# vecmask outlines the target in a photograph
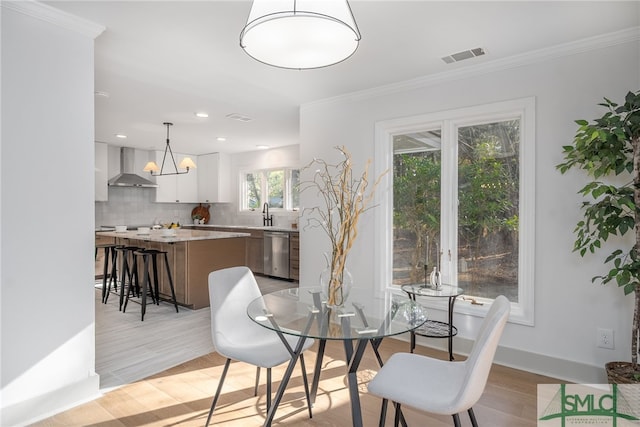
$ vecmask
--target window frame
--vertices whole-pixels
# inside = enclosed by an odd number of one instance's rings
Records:
[[[239,198],[238,209],[240,213],[247,213],[254,212],[261,209],[265,202],[268,202],[269,193],[268,192],[268,173],[275,171],[283,171],[284,178],[283,189],[283,208],[269,206],[270,211],[281,212],[294,212],[300,209],[293,207],[293,192],[296,190],[292,184],[292,172],[300,168],[292,167],[274,167],[276,168],[250,169],[240,170],[239,175],[239,187],[238,185]],[[261,184],[260,195],[261,199],[257,208],[249,208],[247,201],[248,190],[246,177],[248,174],[261,175]]]
[[[393,166],[393,137],[404,133],[415,132],[434,127],[442,128],[442,163],[443,171],[441,192],[442,214],[441,233],[444,252],[453,247],[451,239],[456,239],[457,225],[457,211],[445,212],[444,207],[453,207],[452,188],[457,187],[457,127],[516,118],[521,122],[521,137],[519,157],[520,176],[519,197],[518,302],[512,302],[510,322],[534,326],[534,310],[535,222],[535,97],[518,99],[377,122],[375,126],[375,171],[377,175]],[[387,261],[377,264],[375,292],[381,294],[386,290],[399,290],[399,286],[392,285],[393,241],[393,174],[385,174],[379,188],[389,190],[376,192],[377,207],[375,216],[376,232],[375,258]],[[484,316],[490,304],[478,305],[456,303],[455,312],[479,316]],[[446,310],[446,302],[433,298],[425,298],[420,301],[428,307]],[[451,273],[455,274],[457,267],[452,265]],[[445,219],[452,218],[447,226]]]

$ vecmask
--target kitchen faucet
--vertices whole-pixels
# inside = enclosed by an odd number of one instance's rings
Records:
[[[268,203],[265,202],[263,205],[263,212],[262,210],[263,216],[263,226],[273,226],[273,215],[269,215],[269,207]]]

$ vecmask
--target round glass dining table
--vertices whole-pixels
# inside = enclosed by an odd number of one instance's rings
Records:
[[[343,342],[348,370],[347,374],[352,414],[352,422],[354,426],[362,426],[362,419],[356,374],[367,344],[369,342],[381,367],[383,363],[378,351],[383,338],[412,331],[427,322],[427,313],[425,308],[405,295],[389,292],[376,296],[371,289],[353,288],[345,305],[341,307],[328,307],[319,288],[293,288],[273,292],[253,300],[247,308],[247,315],[258,324],[277,333],[283,341],[283,345],[289,346],[283,335],[293,335],[298,337],[297,345],[290,349],[292,357],[267,415],[264,425],[270,426],[298,358],[302,350],[305,340],[311,338],[319,340],[319,344],[311,390],[311,402],[315,401],[325,348],[327,340],[339,340]]]

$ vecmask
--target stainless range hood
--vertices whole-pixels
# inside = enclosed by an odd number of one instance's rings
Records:
[[[135,155],[135,149],[123,147],[120,150],[120,173],[108,181],[108,186],[133,187],[142,187],[153,188],[158,187],[158,185],[135,173],[134,165]]]

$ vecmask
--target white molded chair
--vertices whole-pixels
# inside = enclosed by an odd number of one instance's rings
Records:
[[[510,311],[510,304],[506,297],[500,295],[494,301],[482,324],[469,357],[463,361],[447,361],[410,353],[394,353],[368,385],[369,392],[384,399],[381,412],[380,427],[385,423],[387,400],[394,402],[396,413],[396,426],[401,416],[400,405],[406,405],[422,411],[445,415],[452,415],[456,427],[460,426],[459,412],[467,411],[473,426],[477,427],[477,423],[472,407],[480,398],[484,390],[496,350]]]
[[[227,268],[209,273],[208,281],[211,313],[211,328],[214,347],[219,354],[227,358],[209,413],[206,424],[208,426],[221,391],[231,360],[243,362],[257,366],[256,382],[254,392],[256,396],[259,380],[260,368],[267,368],[267,412],[271,405],[271,368],[290,361],[292,355],[276,333],[257,324],[248,317],[247,308],[250,302],[262,295],[252,272],[247,266]],[[308,384],[303,355],[301,354],[300,359],[309,413],[312,417]],[[292,349],[296,347],[297,337],[284,335]],[[309,338],[305,343],[303,349],[307,349],[315,342]]]

